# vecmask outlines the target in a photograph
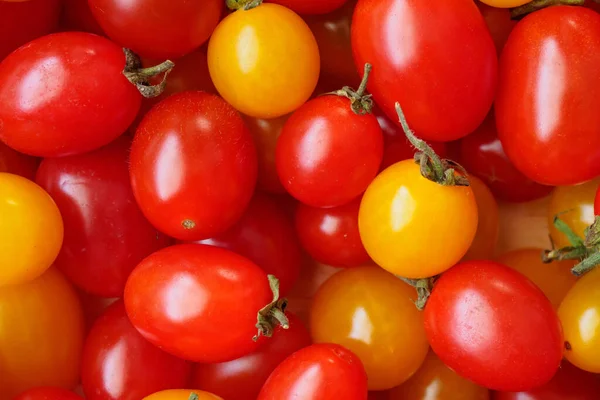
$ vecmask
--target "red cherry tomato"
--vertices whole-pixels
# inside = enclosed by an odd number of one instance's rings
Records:
[[[596,193],[594,201],[594,214],[596,215],[600,215],[600,186],[599,186]]]
[[[53,387],[38,387],[27,390],[17,396],[12,400],[83,400],[83,398],[76,394],[71,391],[65,389]]]
[[[0,172],[6,172],[24,177],[30,180],[35,180],[36,173],[40,160],[37,158],[20,153],[0,142]]]
[[[15,51],[0,64],[0,139],[12,148],[27,154],[48,157],[63,156],[91,151],[110,142],[123,133],[134,119],[140,107],[141,97],[134,85],[129,82],[122,73],[125,63],[125,56],[119,47],[105,38],[87,33],[67,32],[44,36]]]
[[[330,95],[313,99],[294,112],[285,124],[276,148],[276,163],[279,176],[283,185],[290,194],[303,203],[316,207],[333,207],[345,204],[360,196],[377,174],[381,163],[383,152],[383,136],[377,120],[372,114],[358,115],[352,111],[349,100],[339,96]]]
[[[183,244],[166,248],[149,256],[134,269],[126,285],[124,298],[128,316],[135,327],[146,339],[162,349],[176,356],[193,361],[207,363],[230,361],[255,351],[259,344],[251,340],[256,333],[257,312],[272,301],[272,295],[266,275],[258,266],[245,258],[227,250],[212,246],[196,244]]]
[[[367,400],[367,377],[362,364],[358,357],[344,347],[334,344],[314,344],[296,352],[283,361],[272,373],[259,394],[258,400],[292,400],[296,399],[309,400]]]
[[[63,30],[70,31],[76,31],[93,33],[99,35],[105,35],[104,32],[98,23],[91,11],[89,4],[87,0],[63,0],[63,6],[60,21],[60,26]]]
[[[458,264],[442,275],[435,285],[424,312],[426,334],[433,350],[445,364],[462,376],[480,385],[494,390],[513,391],[529,390],[548,383],[556,372],[562,359],[563,337],[561,326],[553,306],[540,289],[523,275],[508,267],[492,261],[471,261]]]
[[[347,0],[268,0],[268,2],[276,3],[284,6],[300,14],[327,14],[343,6]]]
[[[497,56],[493,41],[482,17],[473,0],[434,0],[430,1],[412,0],[359,0],[355,10],[352,25],[352,46],[356,65],[361,66],[368,62],[374,66],[368,89],[377,103],[392,120],[396,121],[395,103],[400,102],[409,123],[419,137],[427,140],[448,141],[460,138],[472,132],[483,121],[491,106],[495,95],[497,72]]]
[[[290,321],[289,329],[276,328],[272,338],[265,340],[261,338],[265,343],[255,352],[232,361],[215,364],[197,364],[194,369],[191,386],[201,388],[229,400],[256,400],[263,385],[269,376],[277,366],[293,353],[311,344],[310,334],[300,320],[292,314],[287,314]]]
[[[207,41],[220,19],[224,2],[220,0],[185,1],[174,4],[168,0],[135,0],[131,1],[113,0],[88,0],[91,10],[102,28],[111,39],[123,46],[131,49],[141,56],[157,59],[176,58],[191,52]]]
[[[517,25],[511,34],[501,56],[499,87],[495,103],[496,119],[499,137],[508,156],[517,168],[529,178],[539,183],[550,185],[570,185],[584,182],[600,175],[600,113],[595,112],[595,104],[600,94],[600,75],[589,72],[600,69],[600,14],[583,7],[557,6],[543,9],[529,15]]]
[[[512,30],[517,23],[517,21],[511,19],[510,9],[506,8],[499,8],[490,6],[482,2],[478,1],[476,3],[488,27],[493,40],[496,47],[498,56],[500,55],[509,36]]]
[[[161,102],[145,116],[136,132],[130,155],[130,173],[134,193],[140,207],[151,223],[164,233],[181,240],[201,240],[223,233],[240,218],[252,197],[257,177],[256,151],[250,134],[239,114],[228,103],[214,95],[195,91],[173,95]]]

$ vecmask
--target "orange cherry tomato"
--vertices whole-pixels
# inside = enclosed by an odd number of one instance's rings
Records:
[[[344,346],[358,356],[362,362],[368,375],[368,386],[370,390],[386,390],[405,382],[421,365],[427,353],[429,346],[425,336],[422,313],[416,308],[412,300],[416,295],[414,289],[380,268],[372,266],[347,269],[337,273],[324,283],[315,295],[310,313],[310,322],[311,334],[315,343],[334,343]]]
[[[493,7],[500,8],[511,8],[520,6],[531,1],[532,0],[479,0],[482,2]]]
[[[499,214],[498,205],[492,193],[483,181],[478,178],[473,176],[469,176],[469,180],[477,203],[478,211],[478,224],[476,234],[470,248],[463,258],[463,260],[489,259],[493,256],[499,237]]]
[[[147,396],[142,400],[188,400],[192,394],[196,394],[198,400],[223,400],[222,398],[213,394],[204,391],[198,390],[176,389],[167,390],[155,393],[149,396]]]

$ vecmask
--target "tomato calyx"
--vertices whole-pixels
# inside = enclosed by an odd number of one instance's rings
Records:
[[[333,94],[339,96],[348,98],[351,103],[351,109],[355,114],[360,115],[371,114],[373,106],[372,94],[365,94],[370,74],[373,66],[369,63],[366,63],[364,67],[364,72],[362,80],[359,87],[355,92],[350,86],[345,86],[341,89],[327,94]]]
[[[131,83],[135,85],[139,92],[146,98],[151,98],[159,96],[165,90],[167,77],[174,67],[175,65],[172,61],[167,60],[160,64],[151,67],[143,68],[139,56],[129,49],[123,48],[126,59],[126,63],[122,73]],[[163,74],[161,82],[155,85],[150,84],[151,79],[160,75]]]
[[[568,5],[579,6],[584,4],[586,0],[534,0],[530,2],[518,7],[511,9],[511,17],[513,20],[517,20],[521,19],[527,15],[534,12],[550,6],[559,5]]]
[[[432,290],[435,283],[439,277],[439,275],[429,278],[416,279],[412,279],[396,276],[405,283],[415,288],[417,292],[418,298],[414,302],[417,309],[421,311],[425,308],[427,301],[431,295]]]
[[[289,329],[289,321],[285,313],[288,301],[284,298],[280,298],[279,281],[274,275],[268,275],[269,284],[273,294],[273,298],[272,302],[268,304],[260,310],[258,311],[256,328],[258,329],[258,333],[253,337],[253,341],[257,341],[261,335],[267,337],[272,337],[274,329],[277,325],[281,325],[283,329]]]
[[[249,10],[258,6],[262,4],[263,0],[226,0],[226,5],[229,9],[234,10]]]
[[[196,393],[192,392],[188,398],[188,400],[198,400],[199,398],[199,397]]]

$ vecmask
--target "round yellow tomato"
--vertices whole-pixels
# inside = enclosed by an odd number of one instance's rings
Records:
[[[192,399],[191,395],[196,394],[198,400],[223,400],[222,398],[213,394],[203,391],[199,390],[177,389],[170,390],[166,390],[159,392],[153,394],[149,396],[147,396],[142,400],[187,400]]]
[[[50,268],[41,276],[31,282],[0,288],[0,400],[10,400],[18,393],[33,387],[42,386],[52,386],[73,389],[79,380],[79,371],[84,335],[84,318],[79,299],[73,288],[58,270]]]
[[[343,270],[334,275],[321,286],[314,298],[310,313],[310,326],[313,339],[316,343],[336,343],[348,348],[360,358],[368,375],[368,386],[370,390],[386,390],[403,383],[421,366],[429,347],[424,330],[422,313],[416,309],[412,299],[416,298],[415,290],[397,278],[378,267],[368,266]]]
[[[56,205],[52,199],[43,189],[33,182],[27,179],[16,175],[5,173],[0,173],[0,286],[24,283],[36,278],[42,274],[52,264],[59,252],[63,241],[63,224],[61,215]]]
[[[249,10],[237,10],[222,20],[213,33],[208,45],[208,62],[210,75],[215,86],[222,97],[239,111],[249,116],[261,118],[275,118],[294,111],[310,97],[318,82],[320,65],[318,46],[312,32],[302,18],[287,8],[276,4],[265,3]]]
[[[531,1],[532,0],[479,0],[483,3],[497,8],[511,8],[520,6],[525,4]]]
[[[474,239],[478,223],[478,210],[472,187],[444,186],[426,179],[421,175],[419,166],[412,160],[405,160],[391,166],[379,174],[367,189],[362,199],[359,212],[359,229],[361,238],[367,252],[376,263],[393,274],[408,278],[422,278],[434,276],[443,272],[454,265],[466,254]]]
[[[483,181],[476,177],[470,175],[469,180],[476,200],[478,211],[478,225],[475,237],[468,251],[463,258],[463,260],[477,260],[488,259],[493,256],[499,237],[499,212],[498,205],[492,193]]]

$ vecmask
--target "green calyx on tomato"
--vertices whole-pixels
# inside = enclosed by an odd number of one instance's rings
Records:
[[[196,393],[192,392],[189,397],[188,400],[198,400],[199,398],[199,397]]]
[[[268,274],[268,278],[270,287],[273,293],[273,301],[258,311],[256,328],[258,329],[258,333],[253,337],[253,341],[257,341],[261,335],[267,337],[271,337],[273,334],[275,326],[281,325],[283,329],[289,329],[289,321],[284,312],[288,302],[286,298],[280,298],[279,285],[279,280],[273,275]]]
[[[511,11],[511,19],[517,20],[522,18],[531,13],[550,6],[559,5],[568,5],[579,6],[584,4],[586,0],[534,0],[530,2],[518,7],[513,8]]]
[[[262,4],[263,0],[226,0],[226,5],[229,9],[234,10],[238,10],[242,9],[245,10],[249,10],[258,6]]]
[[[145,98],[153,98],[162,94],[166,86],[167,77],[174,67],[175,65],[172,61],[167,60],[155,66],[143,68],[139,56],[129,49],[123,48],[126,59],[126,64],[123,71],[123,75],[132,83]],[[151,79],[160,75],[163,74],[161,82],[155,85],[150,84]]]
[[[431,295],[431,292],[435,283],[440,276],[438,275],[430,278],[416,279],[410,279],[398,276],[397,277],[405,283],[415,288],[417,292],[418,297],[416,301],[414,302],[417,309],[421,311],[426,307],[427,301]]]
[[[371,114],[373,106],[372,95],[368,94],[365,94],[367,87],[369,76],[373,66],[367,62],[364,67],[364,72],[362,80],[358,89],[355,92],[350,86],[345,86],[341,89],[331,93],[329,93],[350,99],[352,111],[358,115]]]

